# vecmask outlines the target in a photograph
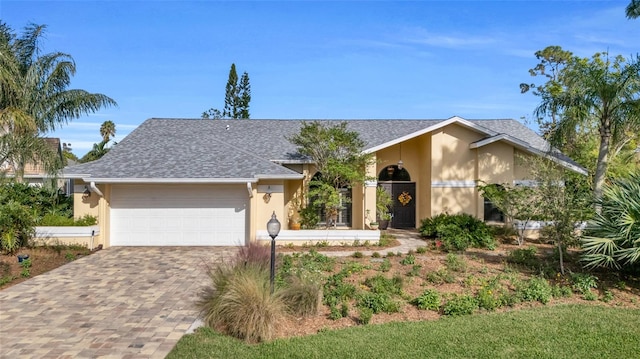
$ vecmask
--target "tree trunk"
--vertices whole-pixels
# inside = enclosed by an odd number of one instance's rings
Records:
[[[610,145],[611,134],[610,127],[603,125],[600,131],[601,138],[596,168],[593,185],[594,195],[596,202],[602,197],[602,192],[605,181],[608,164],[608,157]],[[597,203],[595,207],[597,213],[600,213],[600,207]]]

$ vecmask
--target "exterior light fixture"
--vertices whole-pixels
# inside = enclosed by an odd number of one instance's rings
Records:
[[[267,223],[267,231],[270,237],[272,238],[271,243],[271,255],[270,278],[270,291],[272,295],[274,291],[275,264],[275,239],[278,235],[280,231],[281,227],[281,223],[277,220],[275,210],[270,219]]]
[[[85,186],[85,190],[83,192],[82,199],[86,199],[90,197],[91,196],[91,192],[87,186]]]
[[[399,160],[397,166],[399,170],[402,170],[404,165],[402,159],[402,143],[400,143],[399,146]]]

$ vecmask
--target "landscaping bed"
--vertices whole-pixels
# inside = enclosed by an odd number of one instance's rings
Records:
[[[564,254],[566,274],[559,273],[555,246],[543,243],[531,243],[521,246],[499,242],[494,250],[471,248],[463,252],[447,252],[442,250],[437,240],[425,240],[425,246],[411,253],[384,255],[377,253],[365,256],[359,250],[377,251],[375,246],[352,248],[337,247],[309,248],[300,252],[279,253],[277,265],[276,287],[287,287],[287,276],[294,275],[304,277],[315,276],[322,287],[323,301],[315,315],[282,315],[277,318],[271,339],[305,336],[329,330],[380,323],[427,321],[448,317],[495,312],[508,312],[525,308],[536,308],[561,304],[597,305],[610,307],[640,309],[640,283],[637,277],[619,275],[612,271],[586,272],[580,267],[577,249],[570,249]],[[319,249],[355,251],[351,257],[326,257]]]
[[[0,254],[0,290],[11,286],[56,268],[84,256],[89,255],[92,253],[88,248],[81,246],[72,246],[56,245],[54,246],[46,246],[24,247],[19,249],[16,253],[11,255],[5,254]],[[29,255],[28,260],[21,263],[18,260],[18,255]]]

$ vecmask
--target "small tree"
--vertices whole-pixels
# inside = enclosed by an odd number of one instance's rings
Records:
[[[503,214],[505,218],[505,226],[509,228],[515,228],[518,235],[518,245],[524,245],[526,228],[529,222],[534,218],[540,215],[539,209],[534,203],[535,200],[532,187],[525,186],[514,186],[510,184],[504,184],[500,185],[483,183],[478,186],[479,191],[481,192],[482,196],[490,200]],[[513,226],[516,219],[521,223],[517,226]]]
[[[563,254],[567,246],[577,244],[577,229],[581,222],[592,215],[591,202],[591,194],[579,183],[587,179],[570,173],[551,161],[540,157],[525,159],[526,166],[530,169],[536,184],[532,189],[534,201],[533,206],[537,207],[541,214],[541,218],[549,223],[543,230],[544,234],[557,245],[559,256],[560,273],[565,274]]]
[[[299,153],[312,159],[320,176],[316,176],[311,182],[307,198],[313,198],[311,206],[324,206],[328,219],[335,219],[344,201],[341,197],[340,188],[350,188],[356,185],[363,185],[368,178],[366,174],[366,166],[372,163],[372,155],[363,153],[365,144],[359,137],[357,132],[348,130],[346,121],[335,125],[325,125],[315,121],[313,122],[303,122],[300,132],[288,139],[294,144],[298,146]]]

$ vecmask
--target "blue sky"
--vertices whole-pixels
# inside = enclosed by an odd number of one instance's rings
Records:
[[[59,51],[72,54],[78,69],[71,87],[107,94],[118,102],[118,106],[73,121],[50,135],[71,143],[75,153],[81,156],[100,140],[99,125],[107,119],[116,123],[118,141],[146,119],[153,117],[197,118],[209,107],[223,109],[225,87],[231,63],[235,63],[239,73],[248,72],[252,88],[251,119],[445,119],[455,115],[470,119],[497,118],[531,119],[538,100],[534,95],[519,93],[519,83],[542,80],[529,77],[528,70],[537,64],[534,52],[556,44],[585,58],[601,51],[628,57],[640,52],[640,20],[626,20],[623,10],[629,1],[350,1],[225,2],[221,1],[22,1],[0,0],[0,19],[17,31],[30,22],[48,25],[44,52]]]

